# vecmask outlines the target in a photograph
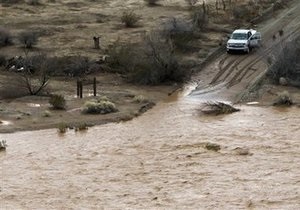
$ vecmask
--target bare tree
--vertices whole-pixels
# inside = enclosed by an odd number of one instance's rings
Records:
[[[25,57],[21,59],[18,60],[19,64],[17,69],[15,69],[13,73],[15,78],[13,82],[9,85],[17,90],[11,90],[14,91],[22,90],[24,91],[28,94],[33,95],[37,95],[48,85],[50,77],[49,76],[47,61],[48,60],[46,56],[42,54],[31,56],[30,57],[27,50],[25,53]]]

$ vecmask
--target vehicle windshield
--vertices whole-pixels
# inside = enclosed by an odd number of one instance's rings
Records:
[[[247,38],[248,38],[246,33],[233,33],[231,37],[231,39],[240,40],[247,40]]]

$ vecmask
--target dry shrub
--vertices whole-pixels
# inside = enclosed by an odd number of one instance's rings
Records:
[[[172,44],[159,32],[150,32],[144,36],[144,40],[140,43],[134,44],[124,44],[118,43],[112,46],[108,51],[110,57],[107,61],[111,68],[123,74],[127,77],[129,81],[134,83],[143,84],[153,85],[162,83],[167,82],[181,82],[187,78],[189,71],[184,69],[180,68],[177,58],[174,53],[174,49]]]
[[[272,64],[267,73],[267,76],[272,79],[271,80],[277,84],[278,84],[281,77],[285,78],[288,82],[290,85],[300,87],[300,62],[299,58],[300,50],[300,36],[298,36],[291,41],[287,43],[286,44],[282,51],[275,55],[275,60]],[[280,49],[280,47],[277,48]]]
[[[49,100],[49,102],[53,109],[60,110],[61,110],[65,109],[66,105],[66,101],[63,95],[52,95]]]
[[[5,56],[4,55],[0,55],[0,68],[2,66],[6,66],[7,61],[6,60]]]
[[[288,91],[284,91],[280,93],[279,93],[277,97],[273,103],[274,106],[289,106],[293,105],[293,102]]]
[[[249,8],[245,5],[240,5],[238,6],[234,6],[232,9],[232,14],[235,20],[239,22],[242,22],[244,20],[250,20],[251,18],[251,12]]]
[[[221,102],[206,102],[202,108],[201,107],[201,112],[207,114],[213,115],[228,114],[235,112],[240,111],[240,109],[234,108],[232,105]]]
[[[147,103],[150,101],[146,98],[144,97],[146,96],[140,95],[136,95],[138,96],[134,96],[133,101],[135,103]]]
[[[144,0],[149,6],[154,6],[158,4],[156,3],[160,0]]]
[[[187,21],[183,19],[179,19],[173,18],[163,23],[162,35],[163,37],[161,38],[171,41],[174,47],[179,50],[184,51],[191,49],[191,44],[195,37],[194,36],[193,26],[192,23]]]
[[[37,34],[31,31],[24,31],[20,33],[18,38],[20,43],[25,47],[23,48],[31,48],[35,45],[36,45],[38,41],[38,37]]]
[[[27,0],[27,4],[29,5],[36,6],[41,5],[41,4],[40,0]]]
[[[199,0],[185,0],[188,5],[188,6],[192,7],[196,5],[197,4]]]
[[[128,11],[124,11],[121,18],[121,22],[127,27],[135,27],[137,26],[137,22],[139,21],[141,17],[134,12],[135,11],[130,10]]]
[[[0,0],[0,3],[6,6],[9,6],[11,4],[23,3],[25,1],[21,0]]]
[[[69,126],[65,123],[63,122],[62,122],[58,124],[58,132],[62,134],[67,132]]]
[[[80,124],[75,125],[75,132],[80,131],[84,131],[88,130],[88,124],[84,122],[82,123],[78,123]]]
[[[11,45],[13,43],[12,41],[12,37],[9,31],[9,30],[6,29],[2,27],[0,27],[0,47]]]
[[[106,100],[89,100],[91,101],[86,101],[83,107],[82,112],[82,113],[87,114],[105,114],[114,112],[118,111],[114,103]]]

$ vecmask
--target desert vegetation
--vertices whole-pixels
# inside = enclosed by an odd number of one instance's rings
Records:
[[[281,79],[283,85],[283,77],[285,81],[286,79],[287,84],[294,86],[300,87],[300,62],[299,58],[300,48],[300,36],[298,36],[293,39],[287,43],[284,43],[277,54],[274,55],[274,58],[272,62],[271,60],[271,65],[267,74],[271,80],[277,84],[279,84]]]
[[[224,46],[224,41],[229,31],[238,26],[246,26],[255,18],[260,16],[275,1],[267,0],[254,1],[250,0],[240,1],[220,0],[205,2],[198,0],[189,0],[176,2],[153,0],[138,1],[128,4],[121,2],[115,4],[101,1],[85,1],[21,0],[0,0],[1,7],[3,12],[0,16],[0,69],[1,73],[0,84],[0,99],[10,99],[34,96],[43,98],[53,109],[50,114],[46,112],[38,113],[45,119],[53,120],[59,109],[76,109],[73,104],[83,109],[79,114],[92,113],[109,113],[117,111],[115,104],[129,103],[142,113],[154,105],[141,96],[145,93],[138,93],[133,98],[119,97],[124,101],[115,103],[117,97],[109,89],[115,90],[121,84],[133,87],[145,88],[162,85],[176,88],[189,79],[193,72],[201,70],[202,64],[209,55],[219,48]],[[113,95],[113,101],[101,100],[81,100],[74,97],[65,97],[71,95],[76,95],[76,82],[81,81],[84,87],[83,98],[90,95],[91,78],[97,78],[97,93],[102,93],[107,85],[106,92]],[[279,8],[286,3],[281,1]],[[62,81],[71,86],[64,86]]]
[[[85,103],[82,109],[82,113],[87,114],[106,114],[118,111],[118,110],[113,102],[112,102],[107,99],[100,98],[99,100],[95,100],[95,99],[87,101]]]
[[[49,102],[53,109],[58,109],[62,110],[66,108],[66,101],[63,95],[58,95],[54,94],[56,95],[52,95],[49,100]]]

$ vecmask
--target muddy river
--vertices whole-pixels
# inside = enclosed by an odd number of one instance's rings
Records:
[[[8,151],[0,153],[1,186],[0,193],[0,209],[184,209],[300,209],[300,143],[299,139],[300,109],[296,107],[283,109],[267,108],[250,105],[237,106],[242,110],[233,114],[215,117],[204,116],[199,113],[200,97],[194,96],[180,96],[161,103],[142,116],[126,123],[108,124],[91,128],[86,132],[75,132],[71,130],[64,135],[59,135],[55,129],[9,134],[1,134],[1,139],[7,139]],[[218,153],[204,148],[206,142],[217,143],[222,147]],[[243,148],[249,151],[249,155],[240,155],[237,148]]]

